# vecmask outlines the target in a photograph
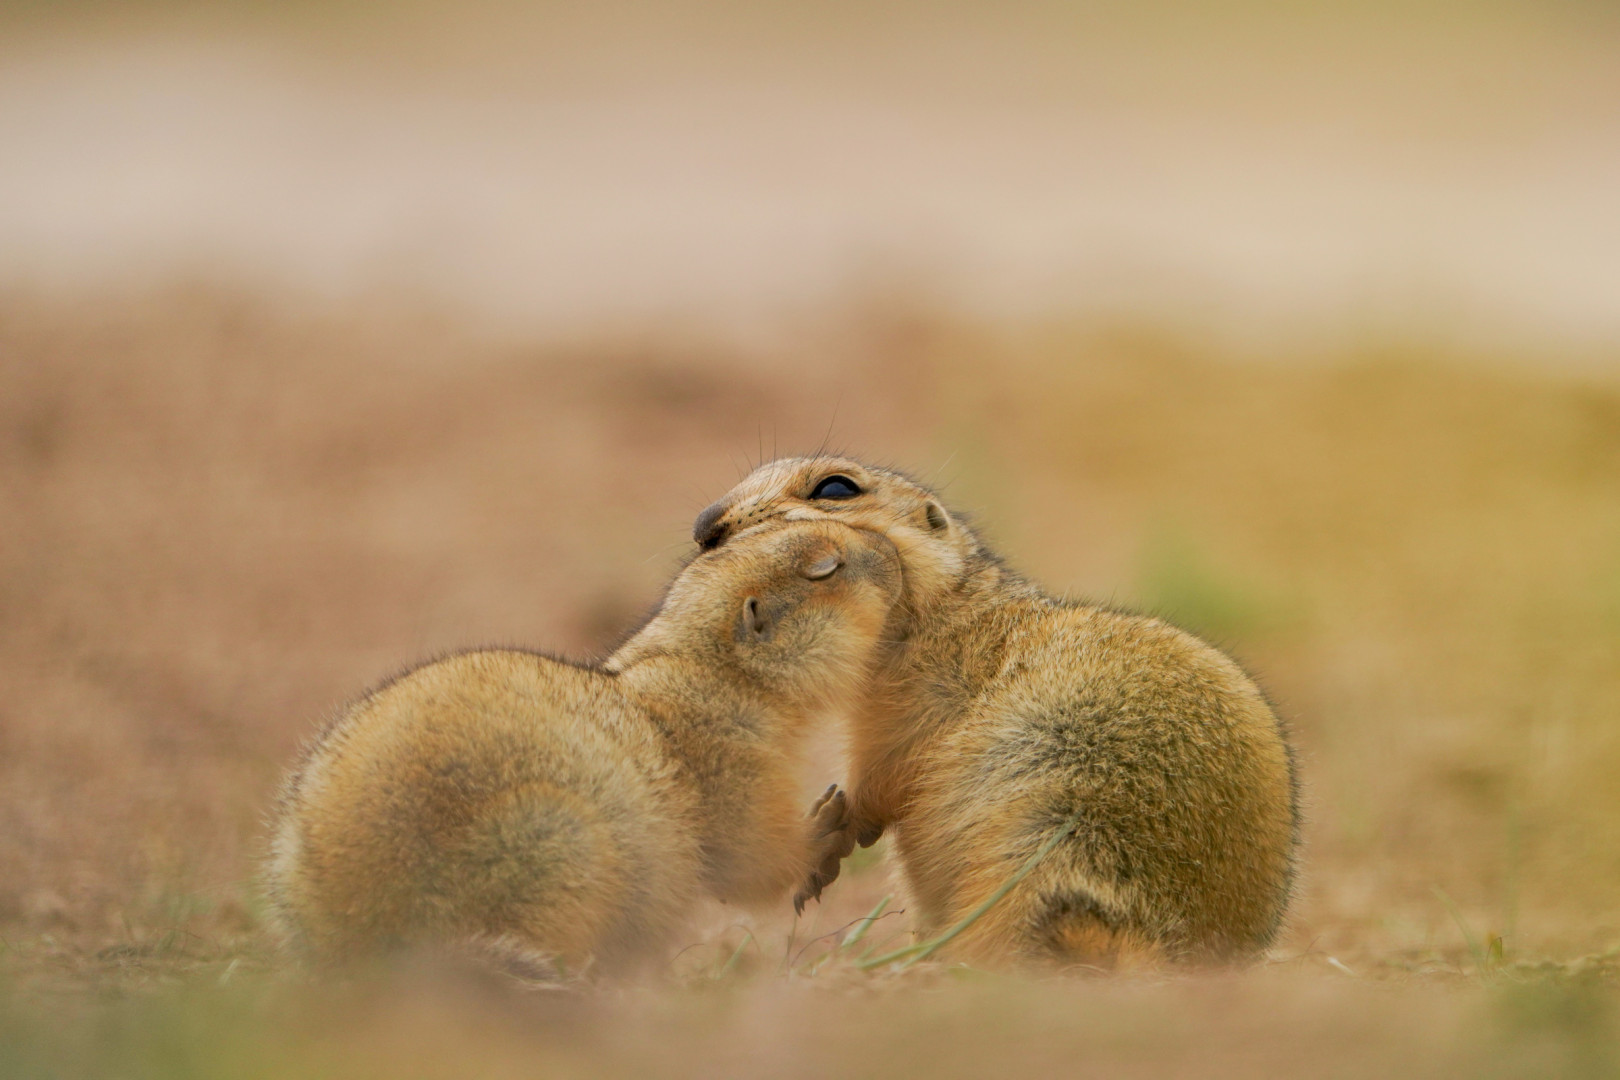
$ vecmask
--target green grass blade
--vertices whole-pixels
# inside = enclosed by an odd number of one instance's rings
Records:
[[[875,922],[887,908],[892,899],[892,894],[882,898],[867,915],[858,921],[856,928],[842,944],[839,951],[853,947],[861,941]]]
[[[724,965],[713,977],[717,980],[724,979],[732,973],[739,963],[744,951],[754,940],[751,931],[745,931],[745,935]]]
[[[1076,818],[1071,818],[1005,882],[989,897],[959,922],[941,935],[928,942],[907,947],[858,964],[863,971],[905,957],[902,970],[924,959],[965,931],[990,910],[1038,866],[1057,845],[1070,835],[1079,822]]]
[[[929,942],[923,942],[910,945],[870,959],[863,958],[855,965],[862,970],[868,970],[904,957],[928,946]]]
[[[1464,939],[1467,948],[1479,972],[1484,973],[1490,969],[1488,954],[1465,921],[1459,908],[1441,888],[1434,886],[1433,891],[1447,908]]]

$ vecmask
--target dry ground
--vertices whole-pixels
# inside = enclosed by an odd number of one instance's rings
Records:
[[[238,1076],[927,1074],[1276,1075],[1614,1074],[1620,959],[1620,386],[1534,374],[1557,355],[1479,356],[1386,341],[1345,342],[1307,356],[1224,356],[1141,325],[970,326],[895,303],[824,314],[767,347],[654,330],[543,346],[478,334],[453,315],[401,302],[315,313],[223,290],[177,288],[139,298],[0,295],[0,986],[0,1075]],[[889,891],[882,857],[859,863],[803,925],[718,918],[674,964],[669,985],[586,996],[516,995],[462,972],[410,967],[320,988],[286,978],[265,948],[252,877],[272,788],[298,742],[330,708],[405,662],[454,645],[518,641],[584,655],[599,651],[649,603],[684,551],[690,518],[760,455],[813,448],[831,444],[918,470],[974,516],[1012,561],[1055,589],[1159,610],[1227,644],[1257,672],[1297,730],[1307,788],[1306,873],[1290,930],[1261,969],[1205,978],[1006,980],[932,967],[898,976],[858,974],[821,940]],[[903,933],[900,914],[880,922],[874,940]]]

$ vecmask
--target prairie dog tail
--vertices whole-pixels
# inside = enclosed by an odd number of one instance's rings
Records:
[[[1029,877],[1015,885],[968,925],[950,945],[950,954],[993,967],[1015,957],[1027,962],[1106,971],[1122,971],[1154,967],[1167,959],[1164,950],[1152,937],[1100,902],[1069,869],[1034,867]],[[960,900],[951,918],[961,921],[1000,892],[1006,883],[993,887],[989,875],[975,875],[973,894]]]
[[[1166,958],[1163,949],[1149,936],[1129,927],[1122,927],[1095,914],[1065,905],[1051,907],[1041,921],[1039,939],[1051,946],[1050,958],[1062,965],[1084,967],[1107,971],[1129,971],[1135,969],[1151,969],[1162,964]]]

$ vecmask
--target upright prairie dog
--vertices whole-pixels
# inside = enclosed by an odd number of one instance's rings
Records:
[[[987,899],[1050,841],[1056,844],[1023,881],[951,944],[956,955],[987,963],[1042,957],[1104,966],[1147,960],[1213,962],[1251,957],[1274,940],[1290,897],[1298,832],[1297,790],[1292,753],[1280,722],[1253,681],[1221,651],[1158,619],[1053,598],[1008,569],[933,493],[903,475],[847,459],[816,456],[765,463],[698,517],[693,536],[703,550],[721,550],[773,521],[838,521],[887,535],[900,552],[905,584],[891,643],[853,724],[849,787],[850,827],[864,846],[892,827],[905,877],[927,931],[953,925]]]
[[[316,958],[341,958],[401,945],[440,944],[482,946],[529,970],[620,969],[656,955],[705,891],[724,901],[753,905],[775,900],[828,864],[828,878],[854,842],[844,831],[843,794],[824,799],[807,823],[794,773],[810,720],[863,687],[901,585],[897,552],[884,537],[828,521],[788,524],[694,559],[674,581],[652,621],[598,667],[578,665],[522,651],[484,650],[454,655],[410,670],[349,706],[314,742],[282,791],[267,878],[273,905],[288,939]]]

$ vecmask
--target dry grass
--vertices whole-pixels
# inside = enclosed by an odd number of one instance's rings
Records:
[[[1613,1073],[1620,924],[1620,389],[1535,374],[1542,357],[1488,358],[1363,343],[1304,357],[1220,356],[1138,327],[1052,326],[996,331],[888,309],[825,317],[780,346],[738,347],[660,331],[551,347],[480,337],[453,318],[402,305],[313,315],[221,292],[178,290],[141,299],[0,297],[0,928],[8,1004],[0,1014],[0,1075],[160,1076],[907,1073],[938,1075],[1089,1070],[1105,1075]],[[861,972],[837,936],[890,889],[881,859],[857,864],[803,924],[715,922],[658,988],[576,997],[510,993],[464,973],[404,968],[330,987],[288,980],[265,952],[251,879],[270,790],[297,742],[329,708],[404,662],[449,646],[512,640],[586,654],[600,649],[645,605],[681,555],[690,517],[763,451],[814,448],[832,427],[832,443],[931,475],[1019,565],[1054,588],[1159,609],[1226,643],[1256,669],[1298,731],[1308,789],[1307,874],[1288,936],[1259,971],[1194,979],[997,980],[933,965]],[[883,917],[858,949],[904,944],[904,914]]]

